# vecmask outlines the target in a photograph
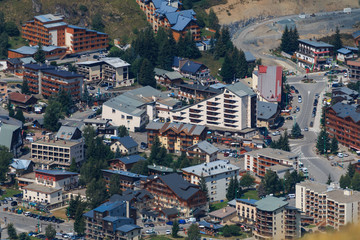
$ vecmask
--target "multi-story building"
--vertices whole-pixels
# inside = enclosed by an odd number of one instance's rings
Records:
[[[236,132],[249,128],[256,128],[256,116],[257,112],[256,108],[257,102],[256,93],[242,82],[236,82],[238,83],[226,86],[223,92],[210,98],[192,105],[177,109],[171,111],[171,119],[173,122],[186,123],[205,125],[210,128]]]
[[[190,102],[190,100],[192,100],[196,102],[202,101],[209,98],[210,97],[220,94],[222,91],[219,89],[215,89],[209,86],[204,86],[200,84],[181,84],[180,86],[179,84],[178,98],[185,101]]]
[[[17,58],[34,57],[35,53],[39,50],[39,46],[22,46],[22,47],[15,49],[9,49],[8,52],[8,58],[11,59]],[[58,58],[62,56],[66,53],[67,49],[66,47],[50,46],[42,46],[42,50],[43,50],[45,54],[45,58],[49,60]]]
[[[354,60],[348,60],[346,63],[347,67],[348,65],[349,76],[350,80],[360,80],[360,59],[356,59]]]
[[[332,106],[327,109],[325,113],[325,124],[327,131],[332,137],[336,137],[339,142],[340,143],[347,147],[352,148],[356,150],[360,150],[360,141],[359,137],[360,131],[360,108],[356,105],[352,105],[346,104],[339,102]]]
[[[258,100],[261,101],[276,103],[281,103],[282,87],[282,66],[266,66],[260,65],[257,70],[253,70],[252,81],[252,87],[256,92],[258,96]]]
[[[65,17],[60,15],[47,14],[45,15],[34,16],[34,20],[28,21],[22,26],[22,37],[27,40],[31,46],[37,45],[40,43],[45,46],[50,46],[67,47],[67,53],[89,52],[104,49],[108,47],[108,35],[104,33],[75,26],[69,25],[63,21]]]
[[[107,170],[102,170],[104,179],[105,179],[106,185],[106,186],[109,190],[111,178],[113,175],[117,175],[119,178],[119,182],[122,191],[128,190],[134,190],[135,188],[140,186],[140,181],[146,181],[147,177],[143,175],[137,174],[131,172],[119,170],[109,170],[105,169]]]
[[[115,87],[128,86],[134,83],[134,79],[129,79],[129,70],[130,64],[126,62],[119,58],[111,57],[106,58],[96,61],[92,61],[80,62],[76,63],[77,73],[83,75],[84,75],[84,80],[89,83],[96,82],[94,83],[102,82],[106,82]]]
[[[80,174],[76,173],[63,170],[41,170],[39,169],[34,171],[35,173],[35,184],[37,184],[55,188],[59,187],[66,191],[78,187],[79,175]]]
[[[168,174],[169,175],[156,176],[144,184],[144,188],[154,196],[154,201],[156,210],[162,210],[172,208],[176,208],[178,212],[178,216],[184,217],[197,216],[198,214],[202,214],[208,210],[207,198],[205,193],[201,191],[199,186],[190,183],[184,180],[181,176],[176,173]]]
[[[231,178],[235,177],[237,180],[239,173],[239,167],[231,164],[226,160],[219,160],[208,163],[204,163],[182,169],[184,179],[193,184],[199,185],[201,177],[204,178],[207,186],[210,202],[224,200],[226,195],[228,186]]]
[[[279,122],[280,109],[278,104],[264,101],[258,101],[257,104],[257,125],[260,129],[260,127],[264,127],[269,128],[276,127],[280,121]]]
[[[123,125],[130,131],[138,131],[144,129],[147,123],[157,118],[161,120],[168,121],[170,120],[170,111],[181,106],[181,102],[149,86],[144,87],[128,91],[116,97],[109,100],[103,104],[102,113],[102,118],[110,121],[115,126],[119,126]]]
[[[144,161],[147,160],[143,157],[139,155],[129,155],[131,156],[127,156],[120,158],[112,159],[108,161],[110,165],[112,170],[119,170],[126,171],[130,171],[133,165],[140,161]]]
[[[157,32],[160,27],[166,28],[170,28],[173,34],[174,39],[177,41],[182,37],[184,37],[189,30],[195,41],[200,41],[200,29],[197,24],[195,16],[196,14],[192,9],[186,10],[181,10],[182,3],[177,0],[169,0],[171,1],[163,0],[158,1],[150,0],[139,0],[135,1],[139,4],[141,10],[145,12],[147,20],[151,25],[154,31]]]
[[[258,200],[252,199],[236,199],[236,208],[238,216],[240,221],[242,221],[247,224],[252,225],[256,223],[256,204]]]
[[[350,223],[358,223],[360,219],[360,192],[349,189],[342,189],[334,184],[328,185],[307,180],[297,184],[296,187],[296,207],[298,208],[308,216],[312,217],[317,225],[326,225],[331,226],[336,229],[338,229]]]
[[[136,224],[136,214],[132,213],[132,210],[128,201],[115,201],[117,200],[104,203],[98,207],[84,214],[86,225],[86,239],[93,239],[100,240],[104,239],[125,240],[136,240],[140,239],[141,235],[141,227]]]
[[[265,149],[260,149],[253,151],[245,153],[245,160],[244,164],[245,170],[249,171],[256,175],[260,177],[264,177],[267,170],[272,168],[271,166],[279,165],[288,167],[292,167],[294,169],[298,169],[298,154],[293,153],[277,149],[267,148],[263,148]]]
[[[327,64],[331,63],[334,47],[333,45],[328,44],[321,41],[314,41],[312,40],[298,39],[299,45],[298,49],[294,55],[298,62],[299,66],[313,70],[323,70]]]
[[[198,125],[177,123],[169,123],[151,122],[146,126],[147,132],[148,145],[150,149],[156,136],[158,137],[161,144],[171,153],[177,153],[186,152],[186,149],[206,139],[206,127]]]
[[[301,235],[301,220],[300,213],[299,209],[289,206],[289,203],[283,198],[277,198],[272,196],[268,196],[256,202],[256,226],[253,232],[255,239],[272,239],[276,240],[291,239],[298,239]]]
[[[80,99],[82,92],[83,80],[83,76],[73,72],[65,71],[56,69],[56,67],[43,64],[25,64],[24,67],[24,72],[23,79],[28,82],[29,89],[31,93],[43,95],[45,97],[49,97],[57,93],[62,89],[66,91],[75,99]]]
[[[186,153],[187,157],[191,160],[194,160],[192,159],[196,158],[203,162],[212,162],[217,160],[217,154],[219,150],[219,149],[207,141],[202,141],[188,148],[187,147]]]
[[[18,157],[21,153],[21,147],[23,144],[22,131],[22,127],[14,124],[8,124],[2,121],[1,119],[0,126],[0,145],[7,147],[10,153],[11,152],[12,153],[14,157]],[[21,124],[22,126],[22,121]]]
[[[35,142],[31,143],[31,160],[42,169],[48,169],[53,167],[68,168],[70,167],[73,157],[79,166],[84,160],[84,143],[82,140],[76,141],[52,140],[48,140],[39,140]]]
[[[3,80],[0,80],[0,97],[3,99],[7,99],[8,95],[7,88],[7,81]]]

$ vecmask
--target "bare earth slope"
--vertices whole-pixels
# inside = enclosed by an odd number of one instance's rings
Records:
[[[357,8],[359,7],[359,1],[355,0],[285,0],[228,0],[226,4],[219,5],[212,7],[212,8],[217,15],[221,24],[230,24],[230,23],[251,18],[255,18],[261,16],[265,17],[268,16],[279,16],[296,14],[303,13],[310,14],[323,11],[330,11],[341,10],[346,7]]]

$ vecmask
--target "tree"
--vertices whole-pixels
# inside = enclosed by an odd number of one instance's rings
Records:
[[[280,142],[281,146],[281,148],[282,150],[290,152],[291,151],[290,148],[288,136],[287,130],[285,130],[284,135],[282,139],[282,142]]]
[[[9,38],[6,32],[2,32],[2,34],[0,31],[0,59],[8,57],[7,56],[7,52],[9,45]],[[1,23],[1,19],[0,21]]]
[[[178,221],[176,219],[175,221],[174,219],[172,228],[172,232],[171,234],[173,238],[177,238],[178,237],[179,225]]]
[[[24,123],[25,123],[25,118],[21,109],[18,108],[14,117],[16,119]]]
[[[66,91],[65,89],[61,88],[57,95],[55,96],[54,101],[56,101],[60,103],[62,107],[61,110],[61,112],[67,115],[68,115],[71,113],[73,106],[74,108],[74,103],[71,96],[70,92]]]
[[[24,232],[23,232],[19,234],[18,239],[21,240],[31,240],[30,236],[28,236],[28,234]]]
[[[45,228],[45,235],[47,238],[47,239],[51,240],[55,238],[56,234],[56,229],[52,226],[54,225],[50,224]]]
[[[144,86],[148,86],[148,85],[155,88],[156,86],[156,82],[155,77],[154,68],[151,63],[148,59],[144,59],[142,62],[139,73],[138,78],[139,83]]]
[[[20,33],[15,22],[11,21],[9,21],[5,23],[5,32],[11,37],[15,37],[20,35]]]
[[[327,183],[326,184],[330,185],[331,183],[332,182],[333,182],[330,174],[329,173]]]
[[[9,171],[9,166],[13,158],[13,154],[11,152],[10,153],[8,148],[2,145],[0,145],[0,180],[1,182],[6,180],[7,174]]]
[[[347,170],[347,174],[348,174],[350,178],[353,178],[354,175],[356,170],[355,171],[355,166],[353,164],[349,163]]]
[[[294,138],[300,138],[302,136],[301,131],[301,129],[298,123],[295,123],[292,128],[291,132],[291,136]]]
[[[13,240],[17,239],[17,233],[15,227],[14,228],[13,223],[9,223],[7,227],[7,232],[10,239]]]
[[[148,174],[148,168],[149,162],[147,161],[139,161],[133,165],[130,171],[130,172],[143,175],[147,176]]]
[[[324,128],[320,133],[318,137],[316,147],[320,154],[324,154],[327,153],[330,148],[329,139],[328,134]]]
[[[115,194],[117,194],[122,195],[121,184],[120,185],[121,180],[119,175],[117,174],[112,174],[110,178],[109,191],[109,195],[111,196]]]
[[[228,201],[230,201],[234,199],[235,197],[235,189],[234,180],[235,179],[231,178],[228,186],[226,197]]]
[[[84,204],[80,202],[79,206],[76,210],[75,216],[74,227],[74,231],[79,235],[84,235],[86,226],[84,217],[83,215],[85,206]]]
[[[96,13],[92,18],[92,28],[97,31],[102,32],[104,31],[105,26],[103,22],[102,17],[99,13]]]
[[[298,46],[298,42],[299,36],[296,26],[293,29],[292,27],[290,31],[289,32],[289,53],[291,53],[291,54],[297,50]]]
[[[333,137],[331,141],[330,147],[331,153],[335,154],[336,153],[337,153],[339,149],[338,142],[337,138],[334,136]]]
[[[209,198],[208,191],[208,190],[205,179],[203,175],[203,173],[201,173],[201,176],[199,182],[200,189],[206,194],[207,199]]]
[[[58,130],[62,124],[58,122],[60,118],[63,118],[62,110],[62,106],[59,102],[55,101],[50,101],[50,102],[46,109],[44,117],[44,127],[49,130],[54,132]]]
[[[77,70],[76,66],[69,63],[68,65],[67,63],[67,67],[69,72],[73,72],[76,73],[77,71]]]
[[[167,40],[161,45],[159,45],[158,61],[158,65],[163,69],[170,71],[172,68],[173,61],[175,54],[175,45],[172,44],[169,39],[165,39]]]
[[[103,179],[98,179],[100,180],[93,179],[88,185],[86,192],[86,194],[90,208],[95,208],[101,204],[104,200],[106,200],[108,195],[107,192],[105,183]]]
[[[74,218],[77,210],[80,206],[81,202],[80,196],[76,196],[76,198],[74,199],[71,194],[71,200],[70,198],[69,206],[67,210],[68,217],[70,218]]]
[[[24,78],[21,89],[22,94],[30,95],[30,91],[27,80],[25,79]]]
[[[80,11],[84,13],[88,11],[88,8],[84,5],[80,5],[79,8]]]
[[[85,141],[85,145],[88,146],[90,146],[91,143],[95,141],[94,140],[96,136],[96,132],[94,128],[90,125],[86,126],[85,125],[83,132],[83,136]]]
[[[188,238],[187,236],[186,240],[199,240],[201,236],[200,237],[200,232],[198,226],[195,224],[193,224],[189,227],[188,232]]]
[[[129,133],[127,129],[124,125],[122,125],[118,127],[118,137],[122,137],[129,136]]]
[[[264,180],[265,188],[267,194],[272,194],[280,192],[283,188],[283,186],[276,172],[269,170],[267,170],[263,180]]]
[[[340,31],[338,27],[336,27],[336,29],[334,39],[333,46],[334,44],[334,49],[335,51],[341,48],[342,48],[342,42],[340,34]]]
[[[228,84],[233,83],[231,82],[235,80],[234,77],[234,73],[233,64],[229,55],[227,54],[224,59],[224,61],[222,65],[220,74],[222,77],[224,82]]]
[[[38,45],[38,49],[37,51],[34,55],[34,60],[38,63],[45,63],[46,57],[46,55],[42,47],[42,45],[40,41]]]
[[[151,161],[156,158],[156,156],[160,150],[161,148],[161,144],[159,140],[158,136],[155,136],[152,143],[151,150],[149,158],[150,162]]]
[[[291,41],[290,40],[290,35],[289,30],[286,24],[285,27],[284,31],[282,35],[280,49],[285,52],[288,53],[290,52],[290,45],[289,45]]]
[[[208,17],[208,26],[213,29],[215,30],[219,30],[220,28],[219,21],[215,13],[211,7]]]
[[[69,168],[69,171],[72,172],[78,172],[76,161],[74,157],[71,159],[71,164]]]
[[[240,186],[243,187],[248,188],[253,186],[255,182],[255,178],[248,173],[245,173],[241,178],[240,182]]]
[[[351,186],[351,180],[352,180],[348,174],[343,175],[341,176],[339,181],[340,187],[344,189],[346,188],[350,188]]]
[[[360,191],[360,173],[356,172],[355,173],[351,181],[351,185],[352,189],[356,191]]]
[[[262,180],[258,186],[257,189],[257,194],[259,198],[262,198],[267,195],[266,194],[265,184],[263,180]]]

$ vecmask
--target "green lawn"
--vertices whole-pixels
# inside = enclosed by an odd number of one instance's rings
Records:
[[[219,202],[210,204],[210,211],[214,211],[225,207],[227,206],[228,201],[223,201],[225,202]]]
[[[10,37],[9,40],[10,48],[15,49],[13,48],[18,48],[25,45],[29,45],[28,44],[23,38],[19,36],[20,37]]]
[[[256,190],[249,190],[247,191],[240,197],[246,199],[248,198],[258,200],[260,199],[257,194]]]
[[[2,200],[6,197],[13,197],[13,195],[21,193],[22,191],[15,189],[2,189],[6,191],[5,194],[3,194],[0,198],[0,200]]]
[[[191,59],[194,61],[202,63],[208,67],[212,76],[216,77],[218,72],[219,68],[221,68],[224,58],[220,58],[219,60],[215,60],[211,54],[207,52],[201,52],[202,55],[203,56],[197,59]]]

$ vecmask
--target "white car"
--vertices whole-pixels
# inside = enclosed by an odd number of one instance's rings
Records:
[[[340,158],[343,158],[344,156],[344,154],[343,153],[339,153],[336,155]]]
[[[348,75],[345,71],[344,76],[345,77],[349,76]]]
[[[148,230],[146,230],[146,234],[155,234],[155,231],[154,231],[150,229]]]
[[[298,98],[298,103],[302,103],[302,98]]]
[[[31,213],[29,212],[25,212],[24,215],[26,216],[30,216]]]
[[[171,234],[171,230],[166,230],[166,235],[170,235]]]

